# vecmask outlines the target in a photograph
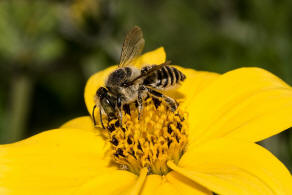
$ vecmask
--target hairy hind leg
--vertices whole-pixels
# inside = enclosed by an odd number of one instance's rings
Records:
[[[123,107],[122,102],[120,95],[119,97],[118,95],[117,100],[117,105],[119,116],[119,122],[122,127],[122,117],[123,119],[122,112],[122,105]]]
[[[95,110],[97,106],[98,105],[94,105],[92,113],[93,123],[94,123],[94,127],[97,125],[94,112],[95,112]],[[101,124],[103,129],[105,129],[102,118],[102,114],[101,107],[100,105],[99,108],[100,122]]]
[[[165,95],[150,88],[146,88],[148,92],[149,93],[153,96],[160,98],[162,98],[168,105],[171,109],[172,113],[173,112],[177,109],[177,104],[175,100],[170,97],[169,97]]]
[[[143,93],[147,90],[143,85],[141,85],[138,90],[138,96],[137,100],[138,106],[138,120],[140,120],[141,110],[142,112],[143,106],[143,101],[142,97]]]

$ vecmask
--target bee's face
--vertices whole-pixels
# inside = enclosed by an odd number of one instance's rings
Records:
[[[97,93],[96,94],[99,99],[100,104],[103,109],[108,116],[108,117],[112,119],[112,118],[116,118],[115,113],[115,98],[109,95],[107,89],[103,87],[100,87],[97,91]]]

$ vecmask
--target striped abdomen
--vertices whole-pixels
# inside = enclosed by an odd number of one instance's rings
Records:
[[[177,84],[185,80],[186,76],[180,71],[177,68],[169,66],[163,66],[162,68],[157,70],[152,73],[147,77],[145,79],[143,84],[147,86],[151,86],[151,87],[160,89],[164,89],[175,86]]]

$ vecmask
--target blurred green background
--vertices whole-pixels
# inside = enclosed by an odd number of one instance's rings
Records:
[[[274,73],[292,85],[292,0],[263,0],[259,1],[249,0],[223,0],[219,1],[211,0],[202,1],[190,0],[183,1],[171,0],[74,0],[70,1],[54,0],[1,0],[0,5],[0,143],[10,143],[28,137],[44,130],[56,128],[64,122],[72,118],[88,114],[83,101],[83,89],[89,76],[101,69],[118,62],[122,42],[127,31],[135,25],[139,26],[143,29],[146,42],[145,52],[164,45],[168,57],[173,63],[192,68],[222,73],[242,66],[257,66],[262,67]],[[292,171],[292,132],[287,131],[260,143],[271,150]]]

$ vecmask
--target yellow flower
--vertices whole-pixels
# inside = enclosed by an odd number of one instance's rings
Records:
[[[174,113],[168,111],[166,104],[162,102],[157,108],[151,98],[145,101],[141,119],[137,121],[137,112],[133,104],[130,110],[132,115],[124,115],[125,129],[110,123],[106,125],[111,131],[94,127],[90,116],[85,116],[71,120],[58,129],[44,132],[20,142],[0,146],[0,194],[210,194],[214,192],[220,194],[292,194],[292,181],[290,173],[284,165],[268,151],[255,143],[278,133],[292,126],[292,88],[275,76],[265,70],[257,68],[243,68],[228,72],[222,75],[178,67],[187,77],[181,87],[166,93],[180,102],[178,110]],[[111,67],[94,75],[88,80],[85,90],[85,101],[90,114],[95,103],[94,98],[97,89],[104,84],[104,80],[115,67]],[[165,61],[165,54],[163,48],[159,48],[140,57],[135,63],[140,66],[147,64],[159,64]]]

